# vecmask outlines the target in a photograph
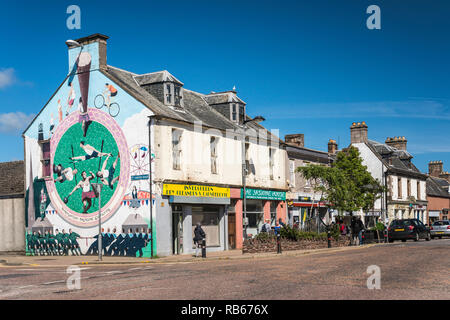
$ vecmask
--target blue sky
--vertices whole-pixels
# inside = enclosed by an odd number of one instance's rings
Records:
[[[185,84],[186,88],[204,93],[226,90],[236,86],[239,95],[247,104],[247,111],[252,116],[260,114],[267,119],[264,124],[268,128],[280,129],[280,134],[304,133],[306,147],[325,150],[329,138],[336,139],[342,148],[350,143],[349,128],[352,122],[365,121],[369,127],[369,138],[380,141],[392,136],[407,136],[409,150],[415,157],[414,163],[422,171],[426,171],[429,160],[444,160],[444,169],[450,171],[450,40],[450,5],[450,1],[400,0],[283,1],[246,0],[236,1],[135,1],[2,1],[0,5],[0,34],[3,44],[0,53],[0,161],[23,159],[22,129],[44,105],[67,74],[68,60],[65,41],[98,32],[108,35],[108,64],[138,73],[144,73],[167,69]],[[366,25],[366,9],[371,3],[381,7],[381,30],[367,30]],[[81,30],[69,30],[66,26],[66,9],[72,3],[81,7]]]

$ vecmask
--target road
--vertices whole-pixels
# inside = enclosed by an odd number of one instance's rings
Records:
[[[359,249],[294,256],[273,257],[253,259],[203,261],[187,263],[148,264],[140,266],[133,265],[81,266],[81,290],[69,290],[66,285],[68,275],[65,268],[57,267],[26,267],[20,266],[0,268],[0,299],[208,299],[342,299],[450,299],[450,239],[388,244]],[[381,273],[381,289],[372,291],[367,288],[367,268],[371,265],[379,266]]]

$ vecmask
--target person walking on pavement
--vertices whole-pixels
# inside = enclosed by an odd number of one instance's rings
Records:
[[[358,242],[360,246],[362,243],[362,233],[364,229],[364,226],[360,218],[352,217],[351,226],[352,243],[355,245],[356,245],[356,239],[358,239]]]
[[[204,231],[201,227],[201,223],[199,222],[198,221],[196,227],[194,230],[194,244],[196,244],[196,251],[195,256],[198,257],[198,254],[199,248],[202,248],[203,242],[203,240],[206,236]]]

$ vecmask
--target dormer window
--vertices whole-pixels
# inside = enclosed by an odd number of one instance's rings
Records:
[[[181,93],[181,88],[177,86],[174,87],[174,92],[175,106],[180,107],[182,106],[181,102],[182,98]]]
[[[232,119],[233,121],[237,121],[237,108],[236,104],[232,104]]]
[[[171,103],[172,105],[172,84],[166,84],[166,104],[170,105]]]
[[[242,123],[240,124],[244,123],[245,115],[245,110],[243,105],[240,105],[239,108],[239,123]]]

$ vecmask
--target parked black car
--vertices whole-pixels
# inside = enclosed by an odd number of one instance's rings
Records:
[[[400,240],[404,242],[409,239],[416,241],[420,239],[424,239],[430,242],[431,238],[431,234],[429,228],[423,224],[420,220],[416,219],[399,219],[391,222],[390,226],[388,228],[388,241],[391,242],[395,240]]]

